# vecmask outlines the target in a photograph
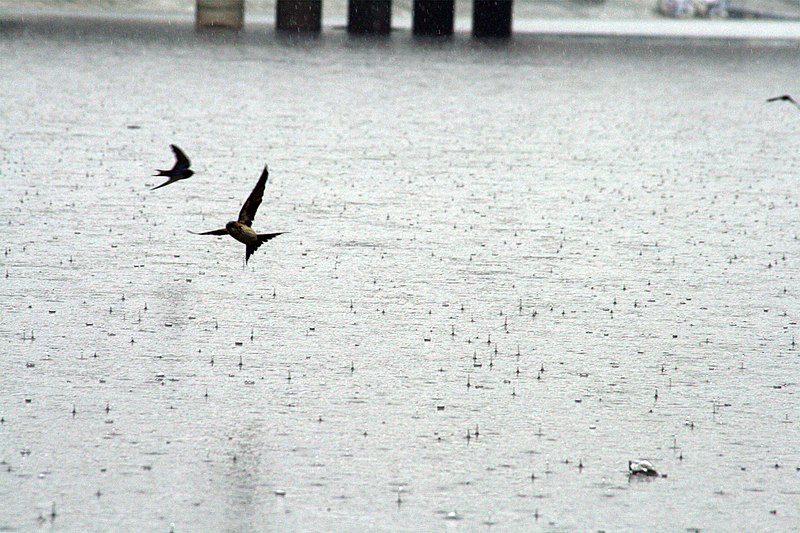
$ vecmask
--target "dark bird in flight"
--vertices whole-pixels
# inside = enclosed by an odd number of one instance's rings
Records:
[[[773,97],[766,100],[768,102],[783,101],[787,101],[789,102],[799,109],[800,109],[800,104],[788,94],[784,94],[784,95]]]
[[[199,235],[229,235],[246,245],[245,265],[253,253],[265,242],[286,232],[259,234],[252,229],[252,224],[258,209],[261,203],[268,175],[268,169],[266,165],[256,185],[242,207],[237,220],[228,222],[225,228],[201,233],[190,232]]]
[[[190,161],[181,149],[174,144],[170,144],[170,147],[175,155],[176,161],[173,167],[168,170],[155,169],[158,173],[153,176],[167,176],[169,180],[151,189],[154,190],[165,186],[177,181],[191,177],[195,173],[189,168],[191,164]]]

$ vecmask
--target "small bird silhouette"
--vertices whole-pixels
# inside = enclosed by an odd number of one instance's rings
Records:
[[[165,186],[177,181],[191,177],[195,173],[189,168],[191,164],[190,161],[181,149],[174,144],[170,144],[170,147],[174,153],[176,158],[176,162],[172,168],[168,170],[162,170],[156,169],[157,173],[153,176],[167,176],[169,180],[151,189],[154,190]]]
[[[245,265],[253,253],[265,242],[286,232],[258,234],[251,227],[257,211],[262,201],[265,186],[269,173],[266,165],[256,185],[245,202],[240,211],[237,221],[231,221],[227,223],[225,228],[201,233],[189,232],[198,235],[229,235],[246,245]]]
[[[800,109],[800,104],[788,94],[784,94],[784,95],[773,97],[766,100],[768,102],[783,101],[787,101],[789,102],[799,109]]]

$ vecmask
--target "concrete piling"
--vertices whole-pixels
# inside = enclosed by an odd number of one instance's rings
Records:
[[[196,0],[195,24],[197,29],[206,28],[218,28],[239,30],[243,28],[244,20],[244,4],[245,0]]]
[[[473,0],[473,36],[477,38],[507,38],[511,36],[512,26],[512,14],[513,0]]]
[[[347,29],[349,33],[354,34],[388,35],[391,30],[391,0],[349,0],[348,7],[348,22]]]
[[[413,7],[413,19],[412,23],[414,35],[423,36],[449,36],[453,34],[454,27],[455,4],[454,0],[414,0]]]
[[[321,29],[322,5],[322,0],[277,0],[276,11],[276,16],[277,30],[298,33],[319,33]]]
[[[415,36],[450,36],[454,33],[455,0],[413,0],[412,28]],[[347,29],[350,34],[387,35],[391,32],[391,0],[348,0],[348,18]],[[322,24],[322,0],[276,0],[276,26],[279,31],[299,33],[320,33]],[[511,36],[513,0],[473,0],[473,36],[477,38],[507,38]],[[238,30],[244,27],[244,0],[196,0],[196,28],[225,28]]]

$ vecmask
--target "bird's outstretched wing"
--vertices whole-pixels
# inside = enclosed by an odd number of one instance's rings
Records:
[[[792,96],[788,94],[782,95],[766,99],[766,102],[785,101],[789,102],[800,109],[800,105]]]
[[[257,183],[241,209],[238,219],[238,222],[249,227],[251,227],[257,211],[262,201],[265,186],[268,176],[268,169],[266,165]]]
[[[185,154],[180,148],[173,144],[170,144],[170,148],[171,148],[176,158],[176,162],[172,170],[185,170],[189,168],[191,163],[187,156]]]
[[[227,229],[224,228],[205,232],[194,232],[189,230],[189,234],[190,233],[197,235],[227,235],[228,233]]]

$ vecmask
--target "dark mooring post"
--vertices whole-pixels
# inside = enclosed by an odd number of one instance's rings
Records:
[[[195,20],[197,28],[222,28],[239,30],[242,29],[244,22],[244,0],[196,0],[196,15]]]
[[[414,35],[429,36],[448,36],[453,34],[454,24],[455,4],[454,0],[414,0],[413,9],[413,19],[412,23]]]
[[[321,30],[322,0],[277,0],[276,10],[277,30],[299,33],[319,33]]]
[[[352,34],[365,34],[386,35],[390,33],[391,29],[391,0],[349,0],[348,7],[348,32]]]
[[[501,38],[507,38],[511,36],[512,24],[512,8],[513,0],[473,0],[473,36],[480,38],[486,37]]]

